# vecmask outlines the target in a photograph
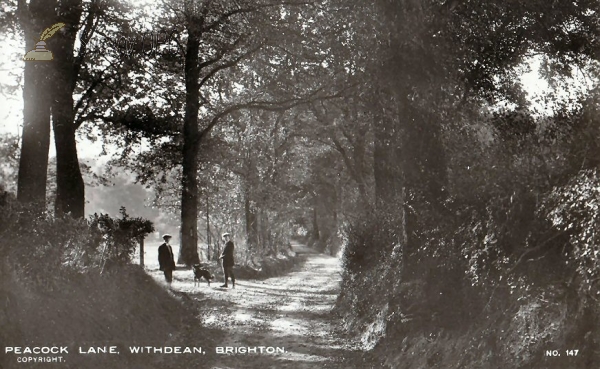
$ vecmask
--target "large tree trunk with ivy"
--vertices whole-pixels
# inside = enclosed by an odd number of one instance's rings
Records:
[[[76,136],[76,127],[74,122],[73,97],[76,81],[76,71],[73,53],[78,24],[82,12],[81,1],[63,1],[60,6],[61,20],[67,25],[55,36],[52,49],[54,53],[53,70],[54,84],[55,88],[53,93],[52,112],[57,158],[56,179],[57,183],[56,202],[55,210],[57,214],[70,214],[74,217],[80,218],[84,216],[85,198],[85,188],[78,160]]]
[[[24,63],[24,78],[23,97],[24,101],[23,124],[20,161],[19,163],[17,199],[25,203],[36,203],[38,212],[44,211],[46,198],[47,171],[50,140],[50,106],[51,102],[49,62],[29,61]],[[32,50],[44,29],[52,24],[54,14],[48,9],[54,9],[57,1],[46,1],[32,0],[28,7],[24,1],[20,2],[18,11],[21,25],[25,34],[25,52]]]
[[[188,36],[185,60],[185,84],[186,90],[183,135],[184,140],[183,149],[181,215],[182,227],[182,235],[178,262],[189,266],[199,262],[199,256],[197,250],[198,237],[197,232],[198,210],[198,183],[197,179],[199,142],[198,116],[199,112],[199,50],[200,30],[199,25],[194,23],[195,18],[190,16],[188,23]]]

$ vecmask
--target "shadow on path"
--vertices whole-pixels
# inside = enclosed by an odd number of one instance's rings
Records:
[[[316,253],[302,245],[293,244],[294,251],[301,251],[306,256],[306,261],[301,269],[283,276],[260,281],[252,280],[239,281],[235,289],[218,288],[221,276],[209,287],[205,284],[194,288],[190,272],[190,279],[178,281],[172,285],[175,291],[186,294],[198,308],[198,317],[202,333],[210,335],[215,347],[206,347],[207,353],[204,367],[217,368],[369,368],[362,361],[362,354],[357,345],[334,330],[335,326],[331,313],[339,288],[341,278],[339,260],[333,257]],[[218,350],[226,351],[229,347],[230,354],[219,354]],[[244,349],[257,352],[242,353]],[[195,341],[200,342],[202,337],[196,337]]]

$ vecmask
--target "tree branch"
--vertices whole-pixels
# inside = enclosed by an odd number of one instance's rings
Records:
[[[523,252],[517,261],[513,266],[507,273],[507,275],[510,275],[521,263],[527,255],[533,252],[541,250],[546,244],[561,235],[565,233],[566,233],[566,231],[562,231],[550,237],[538,245],[534,247],[530,248]]]
[[[89,98],[92,94],[94,89],[101,83],[105,80],[103,77],[106,71],[107,70],[103,70],[98,78],[94,80],[82,95],[80,99],[77,102],[73,110],[77,113],[82,106],[85,100]],[[74,121],[77,130],[83,122],[76,117]],[[77,114],[80,116],[82,114]]]
[[[241,41],[245,39],[244,37],[240,37],[236,39],[237,40],[226,47],[225,47],[221,49],[220,50],[215,58],[211,59],[208,60],[199,64],[199,69],[203,70],[202,69],[213,64],[214,64],[219,61],[222,60],[226,53],[231,51],[235,49],[235,47],[241,43]]]
[[[226,63],[220,65],[216,67],[212,70],[201,80],[199,84],[199,89],[213,76],[220,71],[234,66],[236,65],[243,59],[259,50],[263,46],[261,45],[242,54],[230,61]]]
[[[92,1],[90,5],[88,14],[85,21],[85,24],[80,42],[80,48],[74,64],[74,75],[75,80],[78,78],[80,70],[82,66],[87,50],[87,44],[92,37],[96,28],[98,24],[98,19],[94,23],[95,17],[95,11],[96,1]]]
[[[114,116],[107,116],[96,114],[91,114],[87,115],[85,120],[90,119],[97,119],[109,123],[114,123],[123,125],[129,130],[135,132],[139,132],[157,136],[169,136],[174,137],[180,135],[180,131],[176,130],[162,129],[159,124],[149,124],[147,123],[159,121],[162,119],[154,117],[151,113],[141,117],[137,116],[130,110],[129,110],[122,115]],[[161,120],[165,122],[165,119]]]
[[[197,140],[201,141],[204,136],[210,132],[210,131],[221,119],[234,112],[247,109],[258,109],[270,111],[280,111],[287,110],[294,107],[310,103],[319,100],[325,100],[338,98],[342,95],[342,91],[336,94],[319,97],[313,97],[323,89],[321,87],[305,98],[296,98],[280,101],[252,101],[231,106],[214,116],[210,123],[199,133]]]
[[[285,5],[292,5],[296,6],[305,5],[312,5],[314,4],[313,0],[308,2],[284,2],[272,3],[257,5],[253,7],[241,8],[234,9],[228,12],[221,14],[218,19],[213,22],[202,29],[202,32],[209,32],[219,27],[224,22],[229,18],[235,15],[240,14],[251,13],[263,9],[271,7],[275,7]]]

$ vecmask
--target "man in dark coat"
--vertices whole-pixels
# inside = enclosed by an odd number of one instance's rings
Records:
[[[233,272],[234,260],[234,245],[230,238],[230,233],[225,233],[221,236],[226,244],[223,251],[220,257],[222,260],[222,265],[224,276],[224,284],[220,287],[228,287],[228,280],[231,276],[232,286],[235,289],[235,277]]]
[[[169,285],[172,281],[172,273],[175,268],[174,254],[173,253],[172,248],[169,243],[172,236],[166,233],[163,237],[164,243],[158,247],[158,258],[160,270],[164,272],[165,279]]]

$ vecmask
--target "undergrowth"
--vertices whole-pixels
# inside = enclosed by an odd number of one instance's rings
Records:
[[[600,363],[600,333],[595,328],[599,312],[597,300],[600,293],[597,263],[599,247],[594,234],[598,224],[596,194],[600,181],[595,171],[584,171],[563,186],[553,188],[532,201],[531,194],[514,192],[509,196],[490,199],[484,204],[466,206],[449,200],[443,214],[415,194],[407,202],[406,211],[380,209],[372,214],[366,214],[347,228],[347,243],[343,257],[344,273],[341,293],[335,309],[343,316],[346,329],[360,336],[364,347],[380,359],[380,367],[401,368],[462,368],[466,367],[489,368],[509,367],[530,368],[570,368],[597,367]],[[546,357],[547,350],[559,350],[561,357]],[[568,357],[565,350],[579,349],[578,357]]]
[[[148,223],[131,218],[123,211],[121,218],[112,218],[105,215],[95,216],[88,220],[78,220],[67,217],[54,217],[33,212],[30,208],[7,200],[0,208],[0,328],[0,341],[5,346],[68,346],[69,352],[60,368],[131,368],[135,367],[154,368],[176,367],[177,359],[167,364],[157,362],[156,357],[137,356],[126,353],[129,345],[185,345],[187,339],[181,335],[184,323],[194,319],[192,313],[170,293],[159,285],[138,266],[129,264],[129,258],[140,234],[151,228]],[[113,346],[120,346],[121,355],[82,355],[77,353],[78,346]],[[0,368],[24,368],[27,364],[17,364],[15,355],[0,354]]]

